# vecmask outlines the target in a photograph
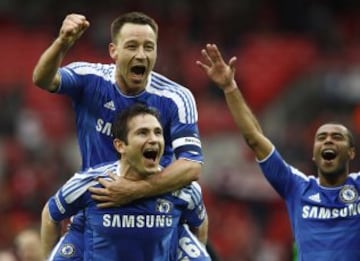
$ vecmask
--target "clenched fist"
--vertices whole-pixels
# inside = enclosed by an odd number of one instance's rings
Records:
[[[71,14],[66,16],[64,20],[60,29],[59,36],[59,40],[65,45],[69,47],[74,44],[76,40],[80,38],[81,36],[90,25],[85,16],[80,14]]]

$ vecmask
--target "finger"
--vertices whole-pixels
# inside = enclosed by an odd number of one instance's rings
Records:
[[[196,64],[205,72],[206,72],[211,68],[209,66],[205,64],[200,61],[196,61]]]
[[[110,202],[104,202],[102,203],[98,203],[96,206],[99,208],[108,208],[117,206],[119,206],[114,203]]]
[[[235,65],[237,61],[237,57],[233,56],[235,57],[232,57],[229,61],[229,65],[232,71],[236,70],[235,69]]]
[[[92,195],[106,196],[109,196],[109,194],[108,190],[104,188],[91,187],[87,189],[92,193]]]
[[[217,46],[215,45],[217,44],[211,44],[208,49],[209,55],[211,58],[214,64],[215,63],[224,63],[224,61],[222,55],[219,50]]]
[[[72,14],[67,17],[66,22],[65,24],[71,28],[72,28],[71,32],[74,34],[79,36],[83,34],[86,29],[90,26],[90,23],[87,21],[85,16],[76,14]]]
[[[229,65],[231,68],[235,67],[235,65],[237,61],[237,57],[235,56],[231,57],[231,59],[229,61]]]
[[[119,179],[119,176],[112,172],[109,172],[107,173],[112,180],[114,180],[114,181]]]
[[[108,188],[111,184],[113,181],[107,180],[109,179],[100,178],[97,180],[104,188]]]
[[[94,200],[102,202],[110,202],[110,197],[108,196],[101,195],[91,194],[91,198]]]
[[[201,52],[202,57],[204,58],[205,62],[211,65],[212,63],[212,61],[208,54],[208,51],[204,49],[202,49]]]
[[[72,14],[67,16],[68,20],[74,22],[72,23],[81,24],[86,23],[87,21],[85,16],[80,14]]]

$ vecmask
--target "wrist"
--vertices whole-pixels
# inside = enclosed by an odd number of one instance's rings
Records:
[[[232,81],[230,84],[224,87],[223,86],[223,90],[224,94],[226,94],[234,91],[238,89],[238,87],[235,81]]]
[[[64,39],[60,37],[59,37],[55,39],[54,44],[59,48],[64,51],[66,51],[73,45],[68,42],[70,41],[67,41]]]
[[[148,197],[149,185],[145,180],[138,180],[140,181],[136,181],[132,196],[134,200]]]

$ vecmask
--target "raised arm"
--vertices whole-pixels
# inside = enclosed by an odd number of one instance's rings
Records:
[[[235,122],[249,147],[254,151],[258,160],[261,160],[268,156],[272,150],[273,146],[271,142],[265,137],[261,128],[256,118],[247,104],[235,81],[235,69],[236,57],[232,57],[227,64],[224,61],[220,52],[215,44],[207,44],[205,50],[204,48],[201,52],[205,62],[197,61],[196,63],[220,89],[222,89],[224,93],[228,107],[235,121]]]
[[[53,248],[58,241],[60,237],[61,233],[61,229],[60,224],[52,220],[49,213],[48,204],[46,204],[43,209],[41,219],[41,246],[43,254],[45,259],[44,260],[49,256]]]
[[[33,74],[33,81],[35,85],[43,89],[50,91],[55,91],[59,87],[60,81],[60,75],[58,74],[58,70],[66,54],[69,49],[84,32],[88,28],[90,24],[83,15],[77,14],[71,14],[67,15],[63,22],[58,36],[55,40],[45,51],[41,56],[34,69]]]

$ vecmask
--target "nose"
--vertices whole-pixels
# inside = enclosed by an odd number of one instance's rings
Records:
[[[157,135],[153,132],[150,133],[148,138],[149,142],[156,142],[157,140]]]
[[[139,47],[136,53],[136,58],[138,59],[142,59],[146,58],[146,55],[143,47]]]
[[[325,143],[330,142],[332,142],[332,136],[331,135],[327,135],[324,141]]]

